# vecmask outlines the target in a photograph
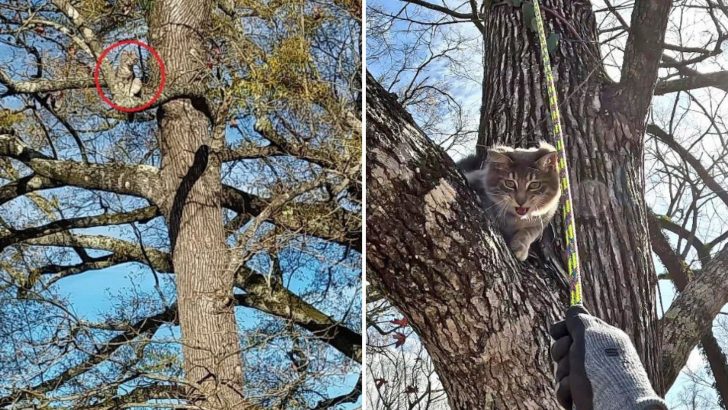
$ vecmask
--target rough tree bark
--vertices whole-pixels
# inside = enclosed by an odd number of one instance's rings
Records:
[[[587,307],[608,322],[619,326],[631,336],[652,379],[660,385],[658,339],[654,325],[656,319],[655,298],[656,276],[652,265],[643,196],[643,146],[644,124],[655,82],[670,2],[636,2],[632,18],[636,30],[631,32],[626,49],[621,82],[615,85],[606,80],[598,47],[594,14],[589,2],[545,1],[544,15],[551,29],[562,37],[553,61],[560,100],[575,202]],[[486,97],[485,133],[478,145],[482,147],[498,143],[522,146],[540,139],[551,140],[539,58],[534,36],[520,19],[522,13],[507,6],[491,9],[485,22],[485,38],[488,52],[485,82],[489,85]]]
[[[220,136],[215,136],[210,132],[211,124],[207,115],[195,101],[188,99],[177,99],[161,105],[157,113],[160,131],[162,163],[160,174],[162,189],[160,204],[168,225],[173,266],[177,276],[177,291],[179,319],[183,343],[184,369],[194,403],[204,408],[219,409],[246,408],[243,396],[243,367],[234,312],[233,287],[236,273],[228,266],[229,258],[222,213],[222,192],[219,151],[223,144]],[[177,83],[201,83],[206,52],[205,42],[213,3],[188,0],[164,0],[154,2],[149,19],[151,45],[158,51],[170,73],[175,73],[168,86],[173,87]]]
[[[367,251],[369,271],[392,302],[408,317],[429,351],[454,408],[558,408],[553,400],[546,325],[566,307],[567,290],[563,283],[560,222],[554,223],[554,241],[543,240],[526,264],[518,264],[486,226],[475,203],[445,155],[434,148],[392,98],[368,76],[367,137],[368,188]],[[645,120],[653,93],[670,6],[670,1],[636,1],[619,84],[606,78],[599,53],[594,14],[589,2],[553,0],[542,2],[547,25],[562,38],[553,60],[565,132],[576,208],[586,306],[603,319],[625,330],[634,342],[657,391],[663,395],[677,374],[661,377],[664,368],[684,365],[685,356],[664,357],[655,303],[656,277],[652,262],[644,198],[643,147]],[[486,51],[482,133],[476,152],[483,155],[487,146],[496,143],[524,146],[541,139],[551,141],[543,78],[535,38],[519,9],[501,2],[485,10],[482,20]],[[699,334],[680,341],[694,347],[700,338]],[[662,326],[674,330],[676,321],[663,321]]]
[[[670,314],[663,321],[672,321],[680,324],[669,326],[663,333],[663,358],[665,365],[663,372],[665,379],[673,379],[681,369],[681,364],[685,362],[692,349],[695,338],[699,338],[714,377],[718,393],[723,403],[728,403],[728,370],[725,357],[712,331],[712,323],[716,313],[726,302],[724,294],[726,285],[725,270],[725,260],[728,256],[728,252],[722,251],[714,258],[708,256],[701,261],[713,274],[705,275],[708,279],[708,283],[702,283],[703,276],[692,281],[696,276],[674,249],[661,229],[659,218],[654,215],[649,216],[649,230],[651,237],[653,250],[667,270],[677,290],[682,293],[688,285],[699,287],[700,291],[694,291],[700,298],[708,303],[692,303],[679,298],[670,310]],[[688,333],[693,333],[692,338],[676,337],[676,332],[678,337]],[[686,310],[696,309],[687,315],[678,314]],[[679,323],[686,315],[690,323]],[[682,342],[688,343],[673,343],[673,341]]]
[[[367,265],[373,279],[409,320],[427,348],[454,409],[557,408],[549,380],[552,371],[547,350],[548,345],[547,326],[567,302],[565,282],[556,271],[521,264],[511,255],[501,237],[490,228],[471,193],[449,159],[418,130],[409,116],[372,78],[367,77]]]

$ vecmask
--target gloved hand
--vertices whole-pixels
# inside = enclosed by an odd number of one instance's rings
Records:
[[[550,330],[550,334],[555,340],[551,347],[551,357],[557,364],[555,376],[558,383],[556,395],[559,403],[567,409],[571,409],[573,404],[577,410],[668,410],[664,400],[657,396],[648,379],[647,374],[632,343],[626,333],[589,314],[587,310],[580,306],[572,306],[567,311],[565,320],[555,323]]]

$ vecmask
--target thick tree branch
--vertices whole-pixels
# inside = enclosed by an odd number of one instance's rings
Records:
[[[292,320],[297,324],[310,331],[316,337],[332,346],[357,362],[361,363],[361,335],[332,319],[277,282],[271,281],[270,285],[264,276],[245,269],[238,277],[237,285],[247,293],[237,298],[240,304],[286,319]],[[112,252],[114,256],[112,261],[135,261],[146,264],[151,263],[154,270],[161,272],[172,273],[171,257],[167,253],[147,247],[142,251],[138,244],[117,239],[101,236],[58,234],[54,234],[28,240],[24,243],[41,246],[58,246],[71,247],[75,246]],[[74,271],[89,268],[85,264],[82,268],[75,268]],[[108,262],[104,261],[89,261],[89,263]]]
[[[29,93],[27,94],[59,91],[73,89],[94,88],[95,84],[93,78],[82,78],[46,79],[37,79],[25,81],[14,81],[4,72],[0,69],[0,83],[4,84],[9,89],[5,94]]]
[[[103,48],[101,43],[92,29],[88,24],[86,20],[68,0],[53,0],[53,4],[68,18],[81,35],[85,43],[93,54],[96,60],[101,55]],[[102,62],[101,69],[103,76],[108,82],[116,83],[116,76],[108,59]]]
[[[358,380],[354,388],[350,392],[340,395],[336,397],[320,401],[312,410],[323,410],[331,408],[342,404],[349,403],[353,403],[357,401],[362,392],[362,376],[360,375]]]
[[[66,233],[56,233],[50,235],[29,239],[23,242],[33,245],[41,246],[78,247],[106,251],[125,257],[129,260],[134,260],[143,264],[151,263],[153,269],[159,272],[171,273],[173,270],[170,256],[165,252],[147,247],[143,250],[137,243],[127,241],[120,239],[103,236],[87,235],[74,235]]]
[[[683,291],[691,279],[696,276],[689,268],[685,262],[674,250],[661,230],[661,219],[651,213],[648,220],[650,237],[652,242],[653,250],[658,256],[668,272],[670,278],[679,292]],[[715,378],[717,389],[724,402],[728,402],[728,367],[725,356],[712,333],[712,324],[708,331],[700,340]],[[674,381],[678,374],[670,374],[670,378],[664,378],[664,384],[661,389],[663,394]],[[668,371],[683,366],[684,363],[669,367]],[[709,259],[709,254],[707,259],[701,259],[707,263]]]
[[[142,262],[146,263],[148,261],[139,261],[135,256],[124,254],[119,254],[114,253],[100,257],[91,258],[80,263],[69,265],[48,264],[31,270],[26,281],[26,287],[31,287],[41,275],[50,275],[50,279],[46,282],[47,287],[58,281],[70,276],[81,274],[89,270],[98,270],[129,262]]]
[[[5,155],[21,160],[37,172],[5,186],[0,187],[0,204],[4,203],[28,192],[67,185],[149,197],[156,196],[154,190],[158,180],[156,168],[145,166],[99,165],[49,159],[44,155],[29,148],[14,138],[0,136],[0,155]],[[293,203],[284,207],[284,209],[272,216],[271,221],[287,229],[336,242],[361,252],[361,221],[356,214],[326,203],[314,204]],[[223,206],[240,213],[256,217],[265,207],[267,202],[255,196],[225,185],[223,195]]]
[[[157,207],[151,206],[129,212],[114,214],[107,214],[59,220],[40,226],[28,228],[17,231],[12,231],[0,236],[0,250],[12,244],[26,241],[30,239],[70,230],[74,229],[113,225],[125,224],[133,222],[139,222],[144,223],[160,215]]]
[[[648,108],[650,104],[658,73],[658,67],[662,55],[665,33],[672,2],[668,0],[636,0],[632,14],[629,35],[624,52],[624,61],[622,65],[620,87],[622,103],[626,114],[641,124],[644,120]]]
[[[0,154],[20,160],[36,172],[35,176],[28,176],[0,188],[0,204],[32,191],[67,185],[145,197],[154,203],[158,193],[158,172],[156,168],[143,165],[132,166],[117,164],[101,165],[51,159],[39,152],[31,149],[14,137],[7,135],[0,135]],[[361,221],[357,214],[326,203],[291,203],[273,215],[271,220],[287,229],[339,243],[361,252]],[[257,215],[267,206],[263,199],[226,185],[223,192],[223,206],[242,214]]]
[[[157,204],[159,189],[159,183],[158,168],[144,165],[131,165],[113,164],[103,165],[53,159],[29,147],[17,138],[11,135],[0,135],[0,156],[5,156],[21,161],[38,175],[48,178],[58,183],[90,189],[95,189],[118,193],[143,197]]]
[[[362,363],[362,336],[326,315],[290,291],[275,279],[267,280],[264,276],[246,269],[237,275],[237,285],[247,293],[243,295],[235,295],[239,305],[250,307],[291,321],[309,331],[317,338],[324,342],[329,344],[358,363]]]
[[[661,229],[661,218],[651,213],[648,218],[648,227],[653,251],[657,254],[667,271],[671,280],[675,283],[676,287],[680,290],[685,288],[692,277],[692,273],[687,265],[674,250]]]
[[[705,264],[701,274],[688,283],[659,322],[662,330],[662,361],[663,375],[665,382],[665,391],[675,379],[687,360],[690,352],[703,337],[709,333],[714,319],[728,300],[728,248],[724,248],[711,260]]]
[[[324,148],[313,148],[308,144],[290,141],[275,130],[268,119],[263,121],[259,120],[255,125],[255,130],[270,142],[272,146],[277,148],[282,152],[288,153],[290,155],[320,166],[326,169],[336,170],[341,169],[345,166],[351,166],[355,164],[342,163],[340,151]]]
[[[685,77],[694,77],[703,75],[699,71],[676,63],[680,63],[675,59],[667,55],[663,54],[662,60],[668,63],[673,63],[678,73]],[[719,84],[714,85],[720,89],[724,91],[728,91],[728,83],[722,86]]]
[[[663,95],[679,91],[685,91],[707,87],[714,87],[728,92],[728,71],[720,71],[718,72],[708,73],[704,74],[700,73],[675,80],[661,81],[658,82],[655,88],[654,95]]]
[[[361,252],[361,220],[356,213],[349,212],[337,205],[325,203],[290,203],[271,215],[270,221],[292,231],[299,232],[342,244]],[[265,200],[230,186],[224,185],[223,190],[223,206],[236,212],[253,216],[259,215],[267,205]]]
[[[56,188],[64,185],[63,184],[48,178],[34,174],[30,174],[17,180],[0,187],[0,206],[14,199],[32,192],[47,189]]]
[[[227,162],[239,160],[264,158],[274,156],[287,155],[281,149],[273,145],[262,146],[254,145],[240,145],[242,146],[227,148],[220,153],[221,160]]]
[[[123,394],[115,394],[111,397],[100,402],[78,408],[77,410],[115,410],[129,408],[147,408],[152,400],[159,401],[185,401],[189,392],[185,390],[187,386],[168,383],[166,384],[156,384],[144,386],[139,386],[128,392]],[[176,406],[166,408],[177,410],[190,409],[194,409],[196,406],[180,404]],[[114,388],[114,392],[118,392],[118,388]]]
[[[700,342],[702,346],[714,377],[716,389],[721,398],[723,403],[728,403],[728,362],[724,353],[714,334],[711,326],[710,330],[706,335],[702,337]]]
[[[679,237],[688,242],[688,244],[694,248],[698,254],[699,259],[702,261],[707,261],[711,258],[710,253],[711,247],[707,246],[691,232],[664,216],[650,215],[650,223],[655,223],[655,220],[659,226],[659,227],[675,234]]]
[[[675,68],[685,77],[677,80],[662,80],[657,82],[653,95],[663,95],[679,91],[686,91],[699,88],[710,87],[715,87],[728,92],[728,72],[723,71],[712,73],[701,73],[696,70],[689,68],[683,63],[666,54],[662,54],[661,59],[664,63],[662,66]],[[700,49],[693,49],[666,44],[663,44],[663,48],[666,49],[687,52],[699,52],[704,55],[714,55],[715,51]],[[631,32],[630,27],[613,6],[608,3],[608,8],[619,21],[622,28]],[[626,68],[623,64],[623,73]]]

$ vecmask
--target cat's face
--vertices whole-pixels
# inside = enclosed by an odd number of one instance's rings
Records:
[[[556,163],[558,156],[553,147],[543,143],[538,149],[527,150],[523,149],[496,148],[489,150],[486,160],[486,176],[485,186],[487,194],[497,209],[493,214],[501,214],[523,219],[541,216],[546,214],[557,206],[560,196],[560,184]]]
[[[120,60],[120,64],[124,66],[130,67],[135,65],[138,61],[138,56],[132,52],[130,51],[124,51],[121,55]]]

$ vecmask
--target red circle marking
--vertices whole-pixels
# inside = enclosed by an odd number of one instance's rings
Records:
[[[97,61],[94,71],[94,80],[97,92],[103,101],[113,108],[119,111],[129,113],[138,112],[147,109],[158,100],[162,93],[166,80],[165,66],[163,61],[155,49],[139,40],[129,39],[114,43],[103,50]],[[149,51],[158,63],[160,71],[160,83],[154,95],[151,100],[144,104],[139,106],[130,108],[120,106],[111,101],[103,92],[99,79],[101,63],[112,50],[123,45],[135,44]]]

